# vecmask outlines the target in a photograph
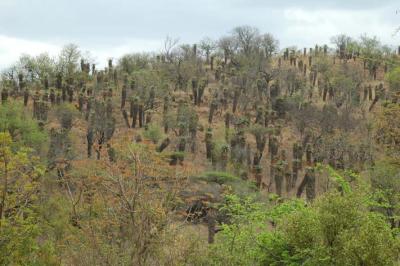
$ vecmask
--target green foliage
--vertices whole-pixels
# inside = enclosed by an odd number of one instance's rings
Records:
[[[282,222],[282,220],[285,216],[286,215],[295,211],[297,211],[302,210],[306,208],[305,202],[303,200],[295,199],[293,200],[289,200],[278,204],[269,210],[268,211],[268,217],[270,221],[276,224]]]
[[[167,153],[164,155],[170,159],[170,163],[176,163],[178,161],[183,161],[185,157],[185,152],[178,151],[174,151],[174,152]]]
[[[21,145],[34,148],[37,151],[39,151],[44,148],[44,147],[47,142],[47,136],[45,132],[40,129],[36,121],[28,117],[25,113],[22,105],[13,101],[12,103],[4,104],[0,105],[0,131],[8,131],[13,139],[13,145]]]
[[[400,105],[392,103],[386,104],[382,110],[375,119],[376,137],[380,144],[386,148],[386,150],[390,156],[398,159],[400,155],[399,151],[400,143],[400,127],[398,123],[393,123],[393,121],[397,121],[400,117]]]
[[[340,174],[334,169],[331,166],[327,165],[323,165],[319,164],[316,166],[316,170],[323,171],[321,170],[325,170],[327,171],[330,178],[338,187],[340,191],[342,191],[345,193],[349,193],[351,192],[351,188],[349,183],[345,178],[344,176]],[[354,173],[350,172],[352,173],[348,173],[352,176],[354,176]]]
[[[43,82],[44,78],[49,76],[54,75],[55,71],[56,62],[46,53],[41,54],[34,57],[25,54],[20,57],[18,62],[16,66],[17,72],[22,74],[31,81],[39,80]]]
[[[143,133],[144,137],[150,140],[155,144],[157,144],[163,137],[164,139],[164,135],[162,130],[158,124],[150,124],[147,129]]]
[[[217,235],[218,241],[210,248],[210,261],[207,262],[213,265],[290,265],[289,261],[294,263],[297,259],[290,257],[288,251],[289,247],[282,231],[270,230],[271,225],[268,220],[280,221],[296,210],[304,209],[304,205],[299,201],[290,201],[286,202],[281,205],[271,206],[257,201],[256,198],[247,196],[242,198],[235,195],[226,195],[225,202],[221,210],[229,219],[230,223],[222,226],[222,231]]]
[[[337,98],[336,102],[343,101],[342,102],[347,102],[354,105],[358,105],[360,101],[359,92],[359,87],[358,87],[361,83],[363,79],[363,73],[360,69],[354,68],[350,69],[347,67],[341,67],[329,75],[330,85],[335,89],[336,93],[340,93],[342,96]]]
[[[396,67],[386,74],[386,80],[387,80],[392,91],[396,93],[400,92],[400,67]]]
[[[44,167],[40,163],[38,158],[31,155],[31,149],[19,146],[14,148],[10,133],[0,133],[0,254],[0,265],[54,265],[54,259],[52,255],[54,251],[51,244],[46,241],[40,244],[37,240],[41,235],[42,228],[36,211],[39,197],[40,180],[44,173]]]
[[[56,67],[58,72],[62,73],[66,78],[67,79],[68,79],[72,78],[75,73],[78,69],[79,64],[79,58],[81,57],[81,53],[78,46],[74,44],[68,44],[64,46],[60,52],[58,61]]]
[[[222,231],[217,236],[218,241],[210,247],[209,262],[212,265],[260,265],[264,257],[263,252],[260,247],[262,242],[273,234],[265,230],[266,209],[266,205],[255,201],[255,199],[250,197],[240,198],[234,195],[227,195],[225,199],[225,204],[221,209],[230,219],[234,223],[222,225]]]
[[[340,233],[338,239],[338,252],[336,264],[341,265],[395,265],[398,263],[399,245],[399,240],[393,237],[393,232],[382,217],[373,213],[367,213],[367,215],[363,216],[357,225]]]
[[[163,73],[158,73],[147,68],[143,68],[133,71],[129,76],[131,80],[135,80],[136,86],[136,90],[141,99],[147,99],[149,95],[150,91],[149,88],[153,86],[156,88],[156,95],[160,93],[163,88],[165,84],[165,76],[161,74]]]
[[[248,131],[255,136],[262,136],[267,134],[272,133],[272,129],[271,128],[267,128],[263,126],[258,124],[255,124],[248,127]]]
[[[315,61],[314,65],[312,66],[315,68],[324,76],[325,76],[329,75],[332,71],[332,64],[328,58],[324,57],[318,57]]]
[[[387,217],[388,221],[393,225],[400,221],[400,166],[390,161],[386,160],[377,162],[375,166],[369,171],[369,176],[371,183],[372,188],[371,201],[371,206],[376,209]]]
[[[212,155],[214,159],[212,160],[216,160],[219,164],[221,161],[223,152],[224,153],[228,153],[230,149],[230,145],[229,145],[224,141],[217,141],[217,140],[212,142]],[[224,170],[226,169],[221,169]],[[215,137],[214,138],[215,140]]]
[[[62,128],[66,130],[70,130],[72,127],[74,118],[76,118],[78,114],[78,112],[74,105],[72,104],[65,103],[63,104],[57,108],[57,117],[60,123]]]
[[[216,243],[210,247],[208,264],[215,265],[395,265],[399,260],[400,241],[381,214],[370,210],[369,195],[359,190],[355,191],[348,190],[347,193],[329,192],[318,199],[311,205],[306,206],[304,202],[298,200],[285,202],[270,206],[256,201],[252,198],[242,198],[232,195],[227,196],[224,205],[221,209],[229,219],[230,223],[222,226],[223,230],[218,234]],[[344,180],[339,174],[335,173],[335,179]]]
[[[0,256],[0,265],[58,265],[58,261],[55,255],[54,245],[49,241],[44,241],[40,244],[37,240],[43,233],[38,220],[32,213],[28,218],[18,217],[12,221],[3,220],[0,229],[0,252],[3,256]]]
[[[149,54],[139,53],[135,53],[131,54],[127,54],[123,56],[119,59],[119,65],[123,71],[129,74],[131,74],[131,73],[142,69],[146,69],[149,65],[150,61],[150,56]]]
[[[214,171],[210,172],[206,172],[196,178],[202,180],[209,182],[213,182],[217,183],[221,185],[222,184],[234,182],[240,180],[238,177],[226,172],[221,172]]]
[[[376,36],[370,37],[365,34],[360,37],[360,41],[359,45],[362,55],[368,58],[367,62],[370,63],[376,64],[379,63],[375,61],[380,58],[382,54],[380,41],[378,40]]]

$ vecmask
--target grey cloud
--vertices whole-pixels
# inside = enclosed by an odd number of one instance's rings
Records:
[[[384,0],[386,1],[378,0],[319,0],[302,0],[304,1],[294,0],[277,1],[271,0],[237,0],[238,3],[243,6],[252,6],[261,7],[261,8],[266,6],[276,8],[283,8],[296,7],[310,9],[338,9],[365,10],[379,8],[385,6],[394,6],[394,8],[397,4],[400,9],[400,5],[397,0]]]
[[[200,34],[220,34],[232,27],[239,24],[251,24],[264,28],[270,27],[279,30],[279,24],[283,24],[281,11],[288,8],[323,9],[338,9],[361,10],[369,8],[392,7],[397,2],[390,0],[383,3],[377,0],[329,1],[317,1],[313,0],[303,1],[288,0],[284,1],[258,0],[221,0],[217,1],[207,0],[198,1],[188,0],[169,0],[138,1],[118,0],[111,1],[101,0],[29,0],[3,0],[6,4],[0,5],[0,34],[18,37],[44,40],[53,39],[67,40],[72,39],[79,39],[88,43],[97,41],[112,42],[126,38],[159,38],[168,34],[177,36],[184,35],[187,39],[192,40]]]
[[[400,23],[400,15],[394,13],[400,6],[395,0],[380,1],[376,0],[302,0],[288,0],[284,1],[270,0],[134,0],[0,0],[0,35],[26,40],[31,40],[58,46],[71,42],[76,43],[85,49],[104,54],[107,51],[115,51],[122,47],[132,47],[132,50],[142,49],[144,43],[162,42],[166,35],[180,38],[182,42],[194,42],[206,36],[217,38],[231,30],[234,26],[246,24],[256,26],[263,32],[270,32],[280,39],[282,46],[296,44],[300,46],[316,44],[316,42],[329,40],[328,34],[347,33],[357,35],[366,32],[394,43],[398,40],[388,36]],[[313,16],[321,12],[330,12],[334,14],[325,19],[317,16],[319,20],[308,22],[299,17],[290,18],[291,13],[300,17],[303,13]],[[339,23],[336,13],[346,22]],[[327,27],[322,29],[321,23]],[[142,44],[135,47],[135,43]],[[352,24],[347,27],[346,23]]]

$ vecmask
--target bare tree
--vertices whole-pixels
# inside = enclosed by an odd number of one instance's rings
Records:
[[[202,50],[206,57],[206,63],[209,63],[210,55],[215,49],[217,46],[215,42],[211,38],[207,37],[200,41],[200,42],[199,46],[201,50]]]
[[[235,40],[237,42],[238,46],[242,52],[246,55],[250,54],[254,47],[257,47],[257,43],[259,39],[259,31],[257,28],[245,25],[234,28],[232,32]]]
[[[339,55],[342,59],[345,55],[345,52],[350,43],[354,42],[353,41],[352,38],[344,34],[341,34],[331,37],[331,43],[335,44],[339,53]]]
[[[170,62],[172,62],[173,58],[173,51],[177,44],[178,44],[179,40],[179,38],[176,38],[174,39],[169,36],[167,36],[164,42],[163,53],[166,59]]]
[[[269,33],[266,33],[260,36],[260,44],[261,46],[264,50],[267,57],[271,57],[273,53],[277,51],[279,48],[279,41],[276,39],[275,39],[273,35]]]
[[[224,57],[224,62],[227,63],[227,61],[231,54],[235,53],[234,52],[237,48],[236,44],[232,36],[226,36],[221,38],[220,38],[218,42],[218,48],[222,50]]]
[[[331,38],[331,43],[335,44],[337,46],[337,50],[338,48],[339,50],[342,45],[347,46],[352,40],[352,38],[344,34],[338,34],[340,35],[336,35],[332,37]]]
[[[180,59],[185,60],[187,60],[193,56],[193,50],[191,45],[189,44],[181,44],[173,50],[173,54]]]

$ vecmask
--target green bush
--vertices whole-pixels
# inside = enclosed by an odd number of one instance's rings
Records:
[[[213,182],[217,183],[221,185],[226,183],[238,181],[240,180],[238,177],[226,172],[210,171],[212,172],[206,172],[195,178],[209,182]]]
[[[71,129],[73,125],[73,121],[78,114],[78,112],[75,107],[74,105],[65,103],[60,106],[57,109],[56,114],[57,112],[57,117],[60,123],[62,128],[66,130],[70,130]]]
[[[151,124],[147,127],[149,128],[143,132],[144,137],[150,140],[155,144],[157,144],[164,136],[162,129],[157,125],[155,124]]]
[[[222,225],[222,231],[216,235],[216,243],[210,246],[207,261],[201,263],[213,265],[397,265],[399,261],[400,247],[400,240],[382,215],[370,209],[369,194],[358,190],[344,193],[337,191],[328,192],[309,206],[299,200],[292,200],[274,205],[258,202],[252,198],[242,198],[232,195],[227,197],[221,210],[229,219],[231,223]]]
[[[46,132],[40,129],[36,121],[25,114],[24,109],[22,104],[14,102],[0,105],[0,132],[8,131],[13,139],[15,145],[21,145],[30,147],[37,151],[41,151],[45,146],[47,142],[47,136]]]
[[[400,90],[400,67],[396,67],[388,73],[387,73],[385,77],[388,82],[391,89],[395,92],[399,92]]]

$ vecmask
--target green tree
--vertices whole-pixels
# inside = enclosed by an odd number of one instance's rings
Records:
[[[9,133],[13,141],[11,145],[15,145],[17,144],[33,148],[36,152],[40,152],[44,149],[47,142],[47,135],[44,131],[40,129],[36,121],[26,115],[22,105],[19,103],[13,102],[8,104],[4,104],[0,106],[0,131]]]
[[[12,139],[9,133],[0,133],[0,254],[0,265],[50,265],[55,264],[52,255],[52,245],[46,241],[40,244],[37,239],[41,234],[41,227],[39,224],[39,218],[36,212],[39,196],[40,180],[44,173],[44,166],[39,162],[39,158],[32,155],[32,150],[24,147],[14,147]]]
[[[390,88],[390,92],[393,98],[397,100],[400,96],[399,94],[400,92],[400,67],[397,67],[393,69],[388,73],[387,73],[386,77],[385,77],[389,84]]]
[[[290,201],[270,204],[261,203],[251,198],[240,198],[236,196],[228,196],[224,205],[221,210],[229,219],[229,223],[222,225],[222,231],[217,234],[216,242],[211,246],[209,256],[209,263],[215,265],[397,265],[399,258],[400,244],[399,239],[381,214],[371,209],[370,191],[366,191],[363,185],[354,190],[344,190],[340,192],[335,189],[325,194],[309,205],[301,201]],[[334,179],[339,179],[337,175]],[[339,178],[344,182],[344,178]]]

